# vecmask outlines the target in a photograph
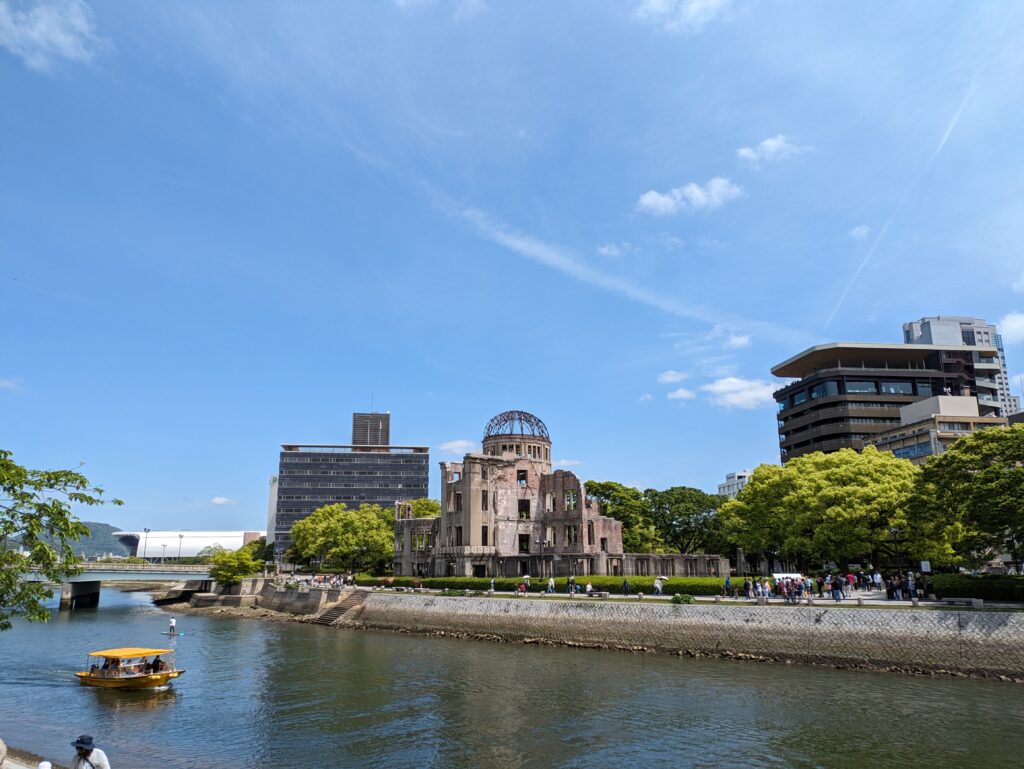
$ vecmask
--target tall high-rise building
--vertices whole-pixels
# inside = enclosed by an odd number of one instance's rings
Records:
[[[390,442],[390,412],[371,412],[367,413],[353,413],[352,422],[352,444],[358,446],[387,446]]]
[[[429,448],[424,446],[393,446],[388,444],[390,421],[390,414],[353,414],[353,444],[282,444],[280,453],[276,489],[276,506],[271,535],[276,553],[279,557],[291,544],[291,527],[320,507],[340,502],[352,508],[365,504],[378,504],[383,507],[392,507],[398,502],[428,497],[429,467]],[[361,431],[361,417],[372,417]]]
[[[778,406],[778,427],[782,462],[813,451],[831,452],[844,448],[862,449],[871,437],[901,424],[899,407],[938,395],[973,396],[977,398],[980,416],[998,416],[1002,406],[998,396],[998,385],[991,373],[997,365],[997,348],[990,343],[966,346],[959,340],[954,344],[923,344],[832,343],[815,346],[774,367],[771,372],[776,376],[796,379],[774,393]]]
[[[916,321],[903,324],[904,341],[908,344],[951,345],[973,346],[980,345],[995,346],[997,353],[992,360],[979,360],[975,362],[977,375],[995,382],[1000,404],[1000,416],[1007,417],[1011,414],[1020,412],[1020,399],[1012,394],[1007,369],[1002,339],[996,326],[978,318],[962,316],[929,316]]]

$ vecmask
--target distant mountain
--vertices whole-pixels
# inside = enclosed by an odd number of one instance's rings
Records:
[[[84,538],[73,544],[73,548],[76,554],[91,558],[102,556],[110,554],[121,556],[129,556],[129,551],[117,538],[113,536],[113,532],[123,530],[118,527],[99,522],[83,521],[90,531],[90,536]]]

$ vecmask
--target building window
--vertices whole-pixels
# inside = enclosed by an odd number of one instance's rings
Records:
[[[481,490],[481,508],[484,512],[488,510],[488,490]]]
[[[928,381],[917,381],[917,395],[929,397],[933,395],[932,383]]]
[[[453,545],[453,531],[452,527],[447,527],[447,546],[450,547]]]
[[[802,390],[792,395],[792,405],[795,406],[804,403],[807,399],[807,392]]]
[[[546,512],[554,512],[554,492],[547,492],[545,495],[545,508]]]
[[[938,428],[943,431],[964,432],[970,431],[970,426],[968,423],[952,422],[939,422]]]
[[[556,531],[553,526],[546,526],[545,529],[545,535],[544,544],[553,547],[557,545],[557,540]]]
[[[519,546],[519,553],[530,553],[530,536],[527,534],[520,534],[518,538]]]
[[[459,526],[455,528],[455,546],[463,546],[463,527]]]
[[[593,521],[588,521],[588,545],[593,546],[595,541],[594,530],[594,526]]]
[[[485,480],[487,479],[488,475],[488,469],[486,465],[482,466],[481,467],[481,478]]]
[[[569,525],[565,527],[565,545],[578,545],[578,528],[574,525]]]
[[[482,526],[481,533],[481,543],[484,547],[488,546],[488,536],[489,532],[488,530],[488,526]]]
[[[571,489],[565,491],[565,508],[568,512],[576,509],[577,499],[577,491]]]
[[[462,512],[462,492],[455,492],[455,503],[454,512]]]
[[[527,470],[517,470],[517,484],[522,485],[526,485],[527,481]]]
[[[810,395],[811,399],[815,399],[823,397],[835,396],[838,395],[838,383],[831,381],[818,384],[812,387],[810,391]]]
[[[600,551],[607,553],[608,551],[607,538],[603,537],[600,540]]]
[[[883,381],[881,384],[881,393],[886,394],[913,395],[912,383],[908,381]]]
[[[875,382],[863,381],[846,381],[846,394],[877,394],[877,387]]]
[[[531,516],[530,503],[530,499],[520,499],[518,502],[518,510],[519,518],[525,520],[529,520]]]

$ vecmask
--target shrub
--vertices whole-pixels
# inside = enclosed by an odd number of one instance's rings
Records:
[[[974,576],[959,574],[935,574],[930,578],[934,586],[935,594],[941,598],[978,598],[999,601],[1024,601],[1024,576],[997,575]]]
[[[445,589],[486,591],[490,588],[491,578],[469,577],[376,577],[365,574],[358,574],[355,582],[362,586],[422,587],[441,590]],[[706,596],[720,594],[724,588],[725,578],[713,577],[672,577],[663,581],[663,593],[667,595],[683,594],[691,596],[698,595]],[[601,591],[622,594],[623,577],[603,576],[577,577],[577,585],[583,589],[589,580],[595,591]],[[639,593],[654,594],[654,577],[628,577],[630,595]],[[509,592],[517,590],[523,580],[519,577],[498,577],[494,579],[495,590]],[[530,593],[541,593],[547,590],[548,578],[531,577]],[[555,590],[559,593],[566,594],[568,578],[564,577],[555,578]],[[742,588],[742,581],[733,578],[733,588]]]
[[[674,593],[672,599],[672,604],[693,604],[695,600],[692,595],[685,594],[681,593]]]

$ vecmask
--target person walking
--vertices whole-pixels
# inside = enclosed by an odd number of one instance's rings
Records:
[[[630,587],[629,583],[628,578],[624,578],[622,586],[623,595],[628,595]]]
[[[654,587],[655,595],[659,596],[663,595],[662,587],[662,583],[660,577],[657,577],[654,582]]]
[[[76,749],[76,753],[71,762],[70,769],[111,769],[110,763],[104,751],[95,746],[93,737],[89,735],[82,735],[75,741],[70,744]]]
[[[553,576],[549,578],[547,585],[547,593],[551,594],[555,593],[555,581]]]
[[[574,576],[569,576],[567,583],[567,593],[570,595],[574,595],[576,591],[576,582]]]

